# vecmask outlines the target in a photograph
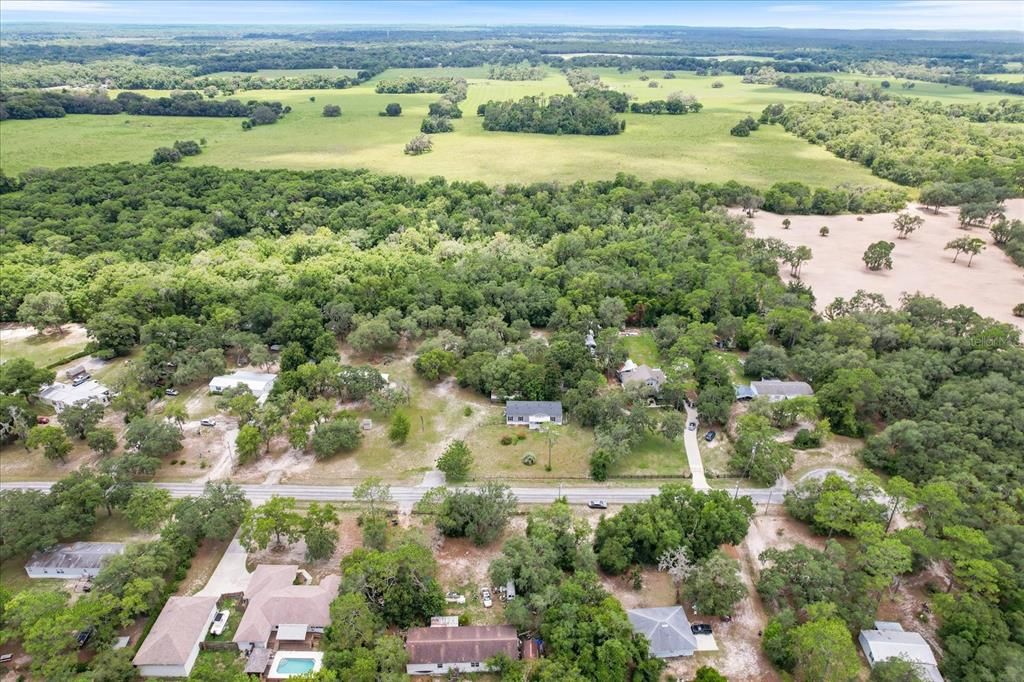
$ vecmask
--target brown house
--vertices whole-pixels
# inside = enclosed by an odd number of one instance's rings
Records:
[[[489,670],[486,661],[497,654],[504,654],[514,660],[519,658],[519,642],[515,628],[511,626],[468,626],[462,627],[413,628],[407,632],[406,647],[409,658],[407,672],[411,675],[445,675],[451,670],[469,673]]]

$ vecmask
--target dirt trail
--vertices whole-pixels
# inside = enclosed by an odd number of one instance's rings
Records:
[[[219,453],[219,459],[211,465],[208,472],[197,481],[202,483],[230,478],[232,472],[237,461],[234,444],[238,434],[238,429],[235,425],[225,430],[222,437],[222,442],[223,446]]]
[[[438,429],[446,431],[446,436],[432,448],[428,456],[432,466],[443,453],[450,443],[456,440],[463,440],[484,422],[488,416],[488,412],[471,403],[459,403],[459,410],[466,405],[474,408],[470,417],[462,421],[456,427],[449,427],[445,414],[436,417]],[[451,401],[456,399],[455,378],[449,378],[429,389],[438,399]]]

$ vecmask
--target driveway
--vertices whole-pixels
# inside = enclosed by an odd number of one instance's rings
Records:
[[[710,489],[706,479],[698,442],[698,429],[690,430],[689,424],[698,422],[697,412],[691,406],[686,406],[687,422],[687,429],[684,433],[684,444],[689,467],[692,477],[692,487],[698,491],[706,491]]]
[[[247,553],[240,543],[237,534],[229,544],[225,553],[205,586],[198,592],[196,596],[210,596],[219,597],[224,594],[243,592],[248,586],[251,575],[246,568]]]

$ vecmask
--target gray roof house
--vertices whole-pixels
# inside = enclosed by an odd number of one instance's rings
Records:
[[[46,551],[35,552],[25,567],[27,575],[31,578],[79,579],[96,576],[109,557],[123,553],[125,544],[113,542],[74,542],[76,543],[58,545]]]
[[[625,368],[629,365],[625,365],[619,372],[619,381],[626,387],[641,384],[646,386],[657,393],[666,380],[666,376],[660,368],[653,368],[646,365],[640,365],[628,370]]]
[[[527,426],[531,429],[538,429],[543,423],[554,423],[559,425],[563,424],[563,410],[561,401],[530,401],[508,400],[505,409],[506,425]]]
[[[53,407],[56,412],[60,413],[65,408],[72,405],[80,405],[95,401],[107,404],[111,397],[111,392],[106,386],[92,379],[76,385],[56,382],[43,388],[38,394],[41,401]]]
[[[656,658],[666,658],[682,656],[692,656],[698,647],[696,636],[692,633],[690,624],[682,606],[669,606],[627,610],[627,616],[635,632],[648,638],[650,655]]]
[[[814,396],[814,391],[808,383],[799,381],[762,380],[751,382],[750,387],[740,386],[735,386],[736,400],[749,400],[762,397],[774,402],[802,396]]]
[[[904,631],[901,624],[895,622],[875,621],[875,629],[860,631],[859,642],[872,668],[879,662],[895,659],[902,659],[914,664],[921,676],[930,682],[943,682],[933,650],[919,633]]]

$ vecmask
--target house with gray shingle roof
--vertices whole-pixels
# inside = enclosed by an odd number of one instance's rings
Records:
[[[527,426],[531,429],[539,429],[543,423],[552,423],[561,425],[563,421],[563,410],[561,401],[530,401],[508,400],[505,409],[506,424],[516,426]]]
[[[671,606],[635,609],[627,610],[627,616],[636,633],[644,635],[649,642],[649,653],[653,658],[668,658],[682,656],[692,656],[698,648],[696,636],[692,633],[690,624],[682,606]]]
[[[217,597],[188,597],[172,596],[168,600],[133,660],[133,664],[138,668],[139,675],[143,677],[188,677],[199,653],[200,644],[204,639],[217,611]]]

